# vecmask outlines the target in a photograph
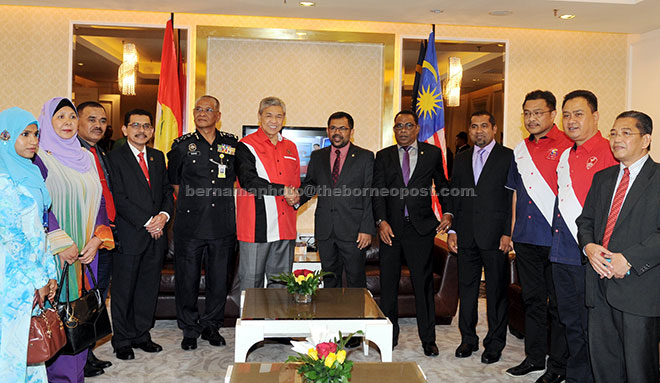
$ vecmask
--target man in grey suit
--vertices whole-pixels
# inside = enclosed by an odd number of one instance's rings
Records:
[[[342,274],[345,273],[348,287],[366,287],[365,262],[365,250],[371,243],[371,237],[375,232],[371,198],[368,192],[372,184],[374,156],[372,152],[359,147],[350,142],[354,129],[354,120],[350,114],[339,111],[329,116],[327,133],[332,145],[312,152],[307,173],[302,185],[302,193],[299,204],[303,204],[317,194],[318,200],[315,215],[315,236],[323,270],[335,273],[324,277],[324,287],[342,287]]]
[[[577,220],[579,243],[591,267],[587,266],[585,296],[588,313],[588,338],[593,375],[596,382],[617,382],[658,383],[658,318],[660,314],[660,197],[660,165],[649,157],[653,121],[648,115],[635,111],[626,111],[618,116],[610,133],[610,146],[614,156],[621,163],[596,173],[586,199],[582,214]]]

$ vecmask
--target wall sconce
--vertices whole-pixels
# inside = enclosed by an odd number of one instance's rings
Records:
[[[459,57],[449,57],[449,68],[446,86],[445,87],[445,97],[447,100],[447,107],[456,107],[460,105],[460,87],[462,79],[462,75],[463,71],[460,59]]]
[[[131,43],[123,43],[123,61],[118,70],[118,82],[119,90],[122,95],[136,95],[135,89],[138,69],[138,55],[135,44]]]

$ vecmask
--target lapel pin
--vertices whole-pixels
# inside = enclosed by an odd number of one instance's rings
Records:
[[[352,154],[351,157],[355,157],[355,154]]]
[[[149,158],[150,161],[154,161],[154,158],[152,157]]]
[[[419,153],[422,155],[425,153],[422,151]]]

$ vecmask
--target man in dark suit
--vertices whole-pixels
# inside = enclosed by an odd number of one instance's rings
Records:
[[[660,314],[660,252],[660,165],[649,157],[653,121],[648,115],[635,111],[625,111],[618,116],[610,133],[610,146],[614,156],[621,163],[596,173],[586,198],[582,214],[577,220],[579,243],[591,267],[587,267],[585,297],[588,313],[588,333],[590,356],[595,382],[619,382],[658,383],[658,318]]]
[[[509,169],[513,156],[513,151],[497,143],[494,139],[497,129],[494,118],[488,111],[477,111],[472,114],[469,134],[475,146],[456,155],[451,183],[451,190],[470,190],[472,195],[460,195],[453,197],[448,211],[454,214],[454,231],[450,231],[448,237],[448,247],[453,252],[458,253],[458,266],[460,307],[458,324],[462,339],[454,355],[460,358],[468,357],[478,349],[479,339],[476,332],[478,299],[482,268],[485,270],[487,304],[488,332],[483,342],[485,350],[481,357],[481,361],[488,364],[498,362],[506,342],[507,314],[506,292],[508,284],[508,253],[511,249],[511,215],[512,191],[505,188]]]
[[[324,277],[324,287],[342,287],[342,274],[345,273],[348,287],[359,287],[366,288],[365,261],[365,250],[371,243],[371,236],[375,234],[371,196],[366,192],[372,187],[373,169],[373,153],[349,142],[353,134],[354,122],[352,116],[345,112],[336,112],[329,116],[327,133],[332,145],[312,152],[306,176],[301,187],[303,192],[300,198],[300,206],[316,195],[319,195],[315,215],[315,237],[323,270],[335,273]],[[337,196],[332,192],[336,188],[346,191],[360,190],[358,194]]]
[[[111,187],[110,164],[105,151],[100,144],[107,131],[107,118],[105,109],[100,103],[89,101],[78,104],[77,109],[79,117],[78,138],[82,146],[90,151],[94,156],[97,169],[102,187],[106,210],[111,227],[114,227],[115,215],[115,210]],[[105,301],[109,285],[113,255],[115,250],[98,249],[98,286]],[[97,359],[93,352],[94,344],[88,349],[87,360],[84,370],[85,377],[94,377],[104,373],[104,369],[113,366],[111,362]]]
[[[430,356],[438,356],[438,349],[435,343],[435,311],[433,294],[432,261],[431,253],[436,234],[447,230],[451,224],[451,215],[445,214],[439,223],[432,208],[431,190],[434,183],[441,203],[445,203],[448,183],[443,171],[443,157],[441,149],[429,144],[417,141],[419,130],[417,115],[411,111],[403,110],[395,116],[394,132],[397,144],[380,150],[376,155],[373,186],[378,193],[373,199],[374,216],[381,241],[380,253],[381,297],[380,306],[384,313],[393,322],[393,346],[397,345],[399,332],[397,296],[403,258],[409,268],[415,296],[416,314],[419,334],[425,355]]]
[[[112,344],[118,359],[134,359],[133,348],[139,348],[146,352],[159,352],[163,348],[152,341],[149,333],[153,325],[163,259],[167,244],[164,228],[173,210],[173,190],[168,181],[166,165],[163,153],[146,145],[152,137],[154,132],[151,113],[145,110],[135,109],[126,113],[122,130],[127,139],[127,144],[114,151],[109,155],[112,166],[113,188],[116,211],[116,225],[121,248],[113,257],[113,283],[111,309],[113,324],[113,333]]]

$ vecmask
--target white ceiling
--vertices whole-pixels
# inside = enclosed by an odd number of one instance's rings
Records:
[[[127,10],[261,16],[378,21],[508,27],[629,33],[643,33],[660,28],[660,0],[579,0],[575,1],[559,0],[316,0],[315,7],[300,7],[297,0],[166,0],[107,0],[95,2],[79,0],[0,0],[0,4]],[[562,20],[554,16],[554,9],[558,9],[560,14],[567,13],[577,15],[573,20]],[[488,12],[505,10],[513,12],[507,16],[491,16]],[[441,10],[443,13],[432,13],[431,10]]]

